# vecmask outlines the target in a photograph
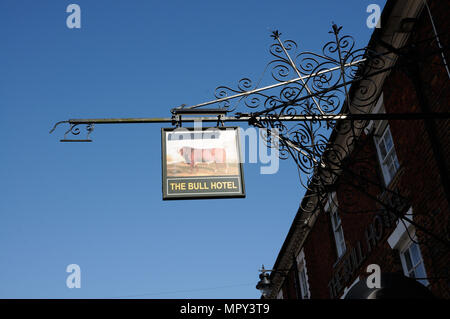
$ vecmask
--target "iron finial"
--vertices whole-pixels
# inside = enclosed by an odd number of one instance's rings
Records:
[[[332,32],[330,31],[329,33],[339,34],[339,33],[342,28],[342,26],[339,27],[336,23],[332,22],[332,27],[333,31]]]
[[[278,30],[274,30],[273,32],[272,30],[272,33],[271,37],[275,39],[275,40],[279,38],[281,35],[281,34]]]

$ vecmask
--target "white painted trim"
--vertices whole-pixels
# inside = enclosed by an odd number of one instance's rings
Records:
[[[403,221],[398,220],[396,228],[394,230],[388,238],[387,240],[390,247],[393,249],[399,250],[403,244],[405,240],[409,238],[407,230],[408,230],[412,237],[415,233],[415,227],[408,222],[406,221],[401,222]],[[407,213],[408,214],[412,214],[412,208],[410,208]]]
[[[351,285],[344,288],[344,291],[341,297],[340,298],[340,299],[344,299],[350,289],[360,281],[360,279],[358,276],[353,283]]]
[[[277,294],[276,299],[284,299],[283,296],[283,291],[281,287]]]
[[[336,202],[336,192],[333,192],[328,194],[328,199],[324,207],[325,212],[328,212],[330,208],[332,202]]]
[[[300,287],[300,291],[302,294],[302,299],[310,299],[311,298],[311,294],[309,285],[309,281],[305,256],[303,248],[296,258],[298,272],[297,274],[299,281]],[[300,272],[303,268],[304,269],[305,275],[306,280],[307,294],[306,298],[303,295]],[[302,265],[301,267],[300,269],[300,265]]]
[[[406,277],[410,277],[408,272],[404,254],[407,249],[409,249],[412,244],[414,243],[412,241],[409,237],[407,238],[401,242],[401,246],[399,246],[399,253],[401,261],[403,272]],[[424,261],[421,250],[419,245],[418,249],[419,248],[418,252],[421,260],[425,275],[426,276],[427,272],[426,270]],[[428,287],[430,284],[428,280],[427,281],[426,279],[418,281]],[[415,239],[415,234],[411,237]]]
[[[374,108],[372,109],[370,113],[374,114],[385,113],[384,102],[384,96],[382,92]],[[372,119],[368,124],[366,128],[364,130],[365,134],[369,134],[375,124],[375,123]]]
[[[388,129],[392,140],[392,152],[394,152],[398,164],[400,165],[395,148],[396,144],[392,135],[388,121],[384,120],[385,121],[380,121],[375,129],[375,133],[374,140],[375,146],[377,153],[378,162],[382,172],[384,182],[387,187],[391,182],[399,168],[396,169],[394,176],[390,176],[389,168],[384,164],[384,160],[389,156],[387,154],[384,159],[381,155],[379,144],[381,138],[386,134]]]
[[[411,238],[415,239],[415,227],[406,221],[397,221],[397,225],[396,227],[387,240],[390,247],[398,251],[400,259],[402,265],[402,269],[405,276],[409,277],[405,260],[404,259],[404,252],[409,248],[412,243]],[[419,245],[419,252],[423,265],[425,274],[426,274],[426,270],[421,250]],[[411,206],[407,213],[407,214],[413,217],[413,211]],[[428,280],[422,280],[425,282],[425,286],[428,286],[429,284]]]
[[[328,194],[328,200],[324,208],[325,208],[325,213],[326,211],[329,215],[331,220],[333,235],[336,247],[336,252],[338,256],[338,260],[341,256],[343,256],[347,250],[347,246],[345,242],[345,237],[341,219],[339,214],[338,207],[336,191]],[[332,214],[336,213],[340,221],[340,225],[338,226],[342,228],[343,245],[343,249],[338,242],[336,235],[336,228],[339,228],[335,225]],[[335,207],[331,207],[332,204]],[[336,210],[335,212],[333,211]]]

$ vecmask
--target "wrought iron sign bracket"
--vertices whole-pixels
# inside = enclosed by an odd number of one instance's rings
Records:
[[[235,87],[222,86],[216,87],[214,100],[187,107],[183,105],[171,109],[172,116],[168,118],[73,119],[56,123],[49,133],[53,132],[58,125],[68,123],[69,127],[61,141],[89,142],[95,124],[154,123],[167,123],[180,128],[183,123],[208,122],[223,126],[225,122],[239,122],[277,132],[277,142],[267,141],[268,147],[279,147],[280,159],[293,158],[299,169],[300,182],[310,197],[317,196],[316,204],[324,200],[328,193],[329,186],[334,184],[342,171],[346,170],[345,160],[354,149],[359,147],[358,141],[370,121],[387,120],[446,120],[450,118],[450,113],[433,113],[426,109],[419,113],[404,113],[400,114],[386,113],[372,113],[381,93],[377,77],[395,69],[408,68],[425,57],[440,54],[447,49],[441,48],[437,51],[428,44],[435,38],[425,39],[401,48],[395,48],[387,43],[374,41],[376,45],[381,45],[387,51],[382,53],[376,52],[373,47],[355,48],[355,42],[352,37],[340,34],[342,28],[334,24],[331,31],[332,39],[324,45],[321,52],[297,52],[298,45],[292,40],[280,40],[281,32],[275,31],[271,34],[274,41],[269,50],[272,57],[265,70],[275,82],[259,88],[260,80],[255,85],[250,78],[240,79]],[[86,139],[68,139],[67,134],[80,135],[79,125],[86,125]],[[415,55],[411,49],[418,45],[424,46],[422,56]],[[305,214],[313,212],[317,207],[301,207]],[[390,205],[381,203],[387,208],[396,210],[400,217],[404,212]],[[403,56],[398,62],[392,58],[392,53]],[[330,131],[334,139],[340,138],[339,144],[327,136]],[[217,105],[217,108],[206,108],[211,105]],[[386,187],[380,184],[379,189]],[[397,193],[398,199],[403,197]]]

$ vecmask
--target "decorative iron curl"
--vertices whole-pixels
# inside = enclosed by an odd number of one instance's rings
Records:
[[[220,100],[230,97],[234,95],[240,95],[234,99],[236,100],[234,106],[232,99],[227,99],[219,102],[219,107],[226,109],[231,112],[236,110],[238,106],[242,101],[246,108],[257,108],[272,102],[267,102],[275,98],[259,92],[255,93],[250,93],[254,88],[251,78],[243,78],[239,80],[236,88],[233,88],[225,86],[220,86],[215,89],[215,97]]]
[[[320,53],[306,51],[297,52],[299,46],[292,40],[281,41],[279,31],[272,32],[274,43],[268,48],[272,59],[266,66],[268,77],[278,83],[258,91],[250,78],[244,78],[238,81],[236,87],[219,86],[215,92],[216,99],[223,99],[222,105],[230,111],[258,110],[256,115],[264,115],[263,119],[253,119],[250,124],[267,130],[262,139],[268,147],[278,148],[280,159],[292,158],[298,166],[301,184],[307,191],[307,196],[313,197],[317,207],[323,204],[329,191],[338,183],[346,160],[351,152],[358,147],[359,137],[368,125],[368,121],[344,120],[331,120],[325,121],[313,120],[301,122],[286,121],[286,118],[302,115],[320,116],[353,113],[367,113],[379,96],[379,91],[371,73],[385,69],[386,56],[364,48],[356,49],[355,41],[351,36],[339,34],[342,28],[334,25],[331,32],[332,39],[323,46]],[[341,139],[342,145],[330,145],[327,139],[332,130]],[[359,178],[358,185],[365,188],[369,187],[367,181]],[[361,165],[359,172],[367,175],[369,170]],[[309,203],[304,211],[314,211]],[[232,102],[224,98],[235,96]],[[277,135],[267,134],[275,131]]]
[[[56,123],[49,133],[52,133],[59,125],[67,123],[69,124],[69,128],[65,131],[63,139],[59,140],[62,142],[91,142],[90,135],[93,132],[94,128],[94,124],[92,123],[72,123],[69,121],[61,121]],[[84,125],[86,134],[85,139],[68,138],[68,135],[73,137],[73,136],[77,137],[81,132],[79,125]]]

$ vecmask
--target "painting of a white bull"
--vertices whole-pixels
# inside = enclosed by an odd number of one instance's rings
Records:
[[[183,157],[185,163],[189,165],[192,172],[195,168],[197,163],[203,163],[214,164],[214,170],[216,173],[218,168],[221,164],[226,172],[227,168],[226,155],[226,148],[196,148],[185,146],[178,149],[178,153]]]
[[[221,130],[219,138],[213,139],[192,139],[186,138],[182,139],[172,135],[171,138],[166,137],[166,158],[167,176],[174,177],[189,176],[207,176],[230,175],[239,175],[239,153],[236,142],[236,133],[232,131],[228,132]]]

